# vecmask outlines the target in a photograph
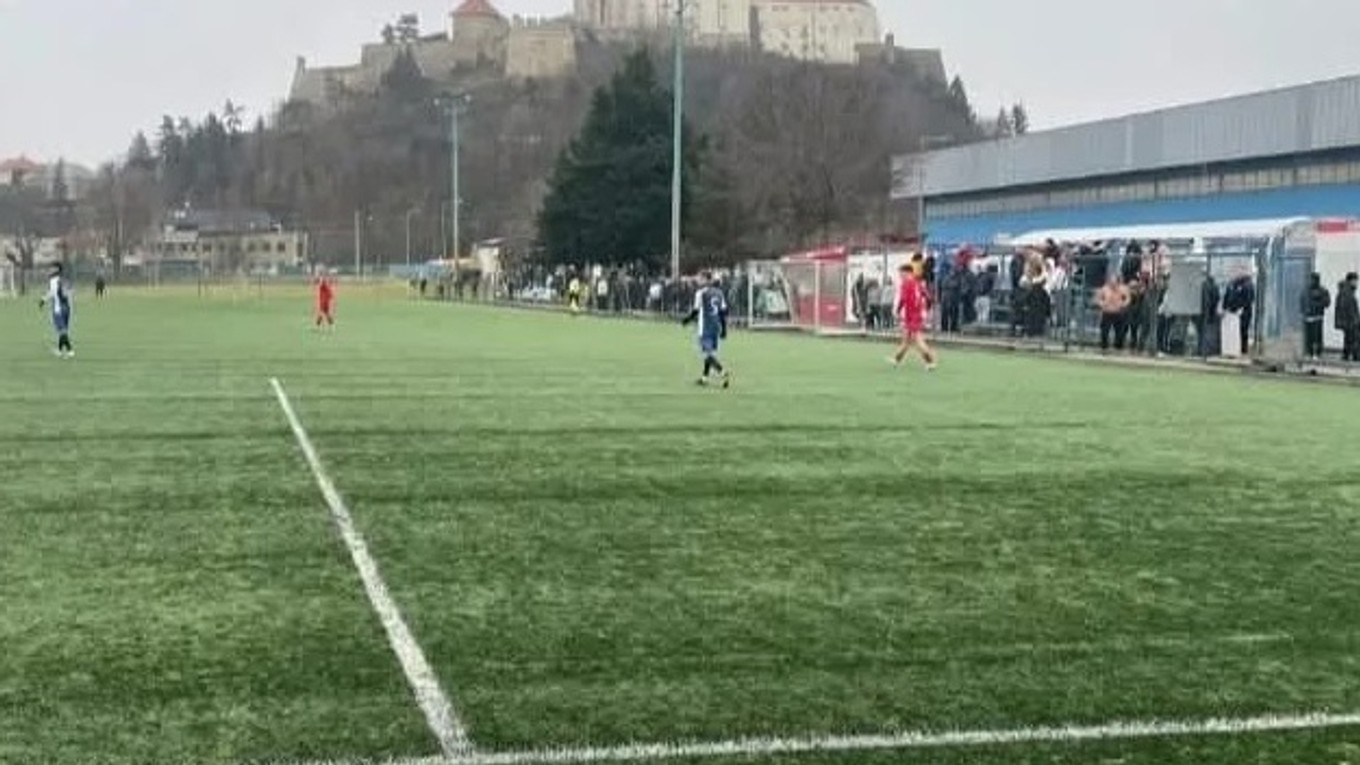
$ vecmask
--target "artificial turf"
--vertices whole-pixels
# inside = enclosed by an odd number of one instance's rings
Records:
[[[1086,366],[1044,359],[951,353],[938,373],[887,368],[878,345],[737,334],[725,349],[738,385],[729,392],[696,389],[692,338],[679,327],[344,295],[335,335],[308,333],[305,296],[273,293],[193,296],[122,295],[78,306],[75,362],[45,356],[41,319],[29,304],[0,304],[0,466],[0,762],[227,763],[273,758],[384,757],[436,751],[267,386],[278,376],[368,540],[396,599],[479,745],[489,749],[827,733],[862,733],[1359,710],[1360,475],[1354,455],[1360,420],[1356,391],[1256,380]],[[773,763],[1196,762],[1339,761],[1354,757],[1360,730],[767,759]]]

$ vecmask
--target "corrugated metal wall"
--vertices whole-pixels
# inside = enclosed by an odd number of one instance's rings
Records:
[[[1101,176],[1360,146],[1360,80],[1358,76],[1036,133],[1006,141],[986,142],[924,154],[924,174],[918,171],[919,156],[896,157],[894,198],[917,197],[922,179],[928,197]]]

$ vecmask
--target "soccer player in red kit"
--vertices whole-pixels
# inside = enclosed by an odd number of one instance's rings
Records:
[[[317,280],[316,295],[316,313],[315,326],[319,328],[323,327],[334,328],[334,305],[335,293],[333,284],[328,277],[322,276]]]
[[[927,371],[936,367],[936,355],[928,343],[926,327],[930,309],[930,299],[929,290],[923,277],[924,263],[919,261],[902,267],[901,272],[902,281],[898,298],[898,311],[903,333],[902,343],[890,361],[899,367],[913,348],[917,350],[926,364]]]

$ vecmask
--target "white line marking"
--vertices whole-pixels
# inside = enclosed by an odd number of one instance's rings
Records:
[[[845,736],[813,736],[790,738],[754,738],[707,742],[637,744],[608,747],[551,748],[536,750],[499,752],[470,752],[460,755],[388,760],[383,765],[589,765],[593,763],[640,762],[725,757],[743,759],[763,756],[997,746],[1039,743],[1065,743],[1298,731],[1360,726],[1360,713],[1339,714],[1317,713],[1309,714],[1187,720],[1117,722],[1095,725],[1069,725],[1013,729],[930,732],[924,731],[877,735]],[[303,763],[297,765],[361,765],[362,761]]]
[[[987,730],[940,732],[910,732],[882,735],[747,739],[718,742],[678,743],[500,753],[477,753],[451,759],[454,765],[567,765],[591,763],[652,761],[691,758],[768,756],[772,755],[1006,745],[1030,743],[1052,743],[1313,729],[1360,725],[1360,714],[1338,715],[1316,714],[1198,721],[1120,722],[1090,726],[1041,727],[1010,730]]]
[[[349,509],[322,465],[316,450],[300,421],[280,381],[275,377],[271,382],[280,406],[314,475],[362,581],[371,605],[386,631],[389,643],[397,657],[419,705],[446,758],[453,759],[469,756],[473,751],[472,744],[447,695],[440,685],[423,652],[394,602],[365,541],[355,525]]]

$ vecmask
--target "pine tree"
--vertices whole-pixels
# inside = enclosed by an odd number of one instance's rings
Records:
[[[223,108],[223,114],[222,118],[223,124],[230,136],[235,137],[239,135],[243,129],[245,113],[245,108],[228,99]]]
[[[958,114],[962,115],[971,123],[976,124],[977,116],[970,103],[966,87],[961,77],[956,75],[950,84],[948,89],[949,99]]]
[[[139,131],[134,137],[127,152],[126,163],[129,168],[142,171],[148,171],[155,168],[156,160],[146,135]]]
[[[642,262],[660,270],[668,259],[671,221],[672,109],[670,93],[659,85],[656,71],[647,50],[630,56],[608,86],[597,91],[582,132],[559,157],[539,221],[539,236],[550,264],[582,264],[588,262],[618,264]],[[687,166],[696,166],[696,144],[685,131]]]
[[[417,42],[420,37],[420,25],[418,13],[405,13],[398,17],[394,30],[396,41],[408,45]]]
[[[426,79],[410,49],[405,47],[398,54],[389,70],[384,74],[381,83],[384,95],[392,96],[401,101],[419,101],[428,99],[431,91],[431,82]]]
[[[994,138],[1001,139],[1011,137],[1016,134],[1010,111],[1003,107],[999,112],[994,129]]]
[[[1030,121],[1025,107],[1022,103],[1018,103],[1013,106],[1011,121],[1015,135],[1025,135],[1029,132],[1030,126]]]

